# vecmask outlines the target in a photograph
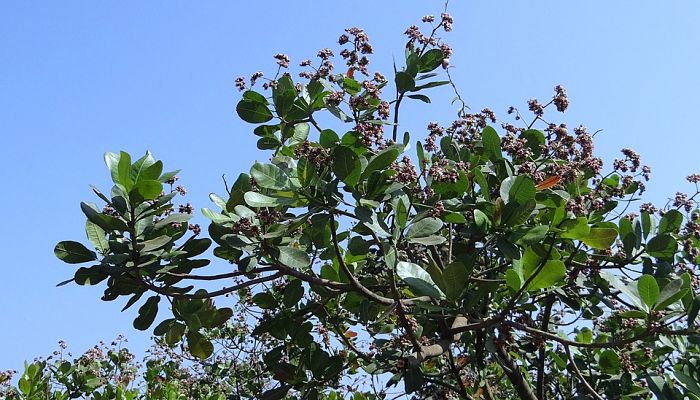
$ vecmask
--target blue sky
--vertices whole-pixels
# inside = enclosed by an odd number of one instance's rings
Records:
[[[151,335],[131,328],[135,308],[120,314],[124,301],[100,302],[101,287],[55,286],[57,282],[71,277],[75,269],[55,259],[52,250],[57,240],[84,240],[84,219],[78,205],[81,200],[93,200],[89,183],[108,190],[110,181],[101,157],[105,151],[126,150],[137,156],[149,149],[171,169],[182,168],[181,181],[189,190],[188,200],[198,208],[209,206],[208,192],[224,192],[221,174],[233,177],[267,155],[257,151],[250,126],[236,119],[234,110],[239,94],[232,83],[237,75],[274,70],[273,54],[285,51],[295,63],[324,47],[333,47],[344,26],[363,26],[375,47],[374,69],[390,72],[392,53],[399,61],[403,53],[403,30],[426,13],[440,13],[441,1],[279,1],[257,2],[209,1],[31,2],[12,0],[0,4],[0,133],[3,139],[0,161],[3,192],[0,198],[5,224],[0,237],[1,262],[0,303],[4,305],[0,335],[0,369],[19,369],[24,360],[48,354],[62,338],[77,352],[122,333],[129,337],[131,348],[141,354]],[[654,170],[647,198],[661,205],[678,190],[690,190],[683,177],[700,170],[696,129],[700,87],[700,3],[692,0],[671,2],[644,1],[530,2],[452,0],[455,30],[445,38],[455,48],[453,76],[473,110],[489,106],[505,121],[510,104],[525,109],[527,98],[549,99],[556,84],[564,84],[573,103],[563,119],[571,126],[585,125],[591,130],[604,130],[597,137],[597,150],[610,163],[621,147],[633,147]],[[428,121],[450,122],[455,110],[445,106],[453,98],[447,89],[435,89],[433,105],[413,104],[403,114],[414,139],[423,136]]]

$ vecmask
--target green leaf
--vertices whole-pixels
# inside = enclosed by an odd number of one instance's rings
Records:
[[[294,203],[295,199],[291,198],[281,197],[273,197],[269,196],[256,192],[249,191],[245,193],[244,198],[246,204],[252,207],[274,207],[290,205]]]
[[[683,279],[675,279],[667,284],[660,293],[656,302],[655,310],[662,310],[681,299],[688,293],[689,289],[688,287],[685,287]]]
[[[105,270],[101,265],[97,265],[86,268],[84,267],[78,268],[75,273],[73,280],[79,285],[93,285],[97,284],[108,277],[108,275]]]
[[[659,223],[658,230],[658,234],[671,233],[677,233],[683,224],[683,217],[682,213],[677,210],[670,210],[664,214]]]
[[[545,137],[544,133],[538,130],[534,129],[529,129],[521,134],[520,138],[525,140],[528,148],[533,152],[533,156],[536,158],[540,156],[542,151],[542,147],[541,146],[545,144]]]
[[[333,146],[340,141],[340,140],[336,132],[330,129],[325,129],[320,132],[319,142],[323,148],[329,148]]]
[[[627,296],[634,305],[638,308],[644,310],[646,307],[644,303],[641,299],[639,294],[637,291],[636,283],[632,282],[628,285],[621,281],[620,278],[606,271],[602,271],[600,275],[612,286],[623,294]]]
[[[143,179],[137,182],[134,186],[130,194],[134,193],[134,192],[141,196],[142,199],[147,200],[152,200],[158,197],[162,193],[163,189],[162,183],[157,180]]]
[[[272,93],[273,103],[274,103],[277,114],[283,117],[291,110],[294,101],[297,96],[297,92],[293,82],[289,74],[285,74],[277,80],[277,84]]]
[[[695,296],[692,302],[688,308],[688,326],[690,327],[694,325],[698,315],[700,312],[700,295],[696,296]]]
[[[200,359],[205,359],[209,357],[213,352],[213,344],[199,333],[195,331],[189,331],[187,334],[187,339],[188,351],[194,356]]]
[[[654,237],[647,243],[646,250],[650,256],[662,259],[672,259],[676,252],[678,246],[676,240],[670,235],[666,234],[662,234]]]
[[[680,371],[675,371],[674,374],[675,376],[687,390],[697,396],[700,396],[700,385],[697,378],[692,377]]]
[[[405,92],[413,90],[416,86],[414,78],[408,73],[404,71],[396,72],[395,82],[397,87],[397,91],[400,93],[405,93]]]
[[[450,81],[433,81],[435,82],[431,82],[418,86],[417,86],[410,90],[411,91],[413,92],[418,91],[424,89],[441,86],[446,85],[450,83]]]
[[[484,153],[488,158],[490,160],[494,162],[502,159],[501,144],[500,137],[496,131],[492,127],[488,126],[483,129],[482,134],[482,142]]]
[[[365,169],[362,174],[362,177],[367,177],[373,172],[382,170],[390,166],[396,160],[400,153],[399,149],[393,146],[385,149],[379,152],[373,157],[369,161]]]
[[[521,288],[523,283],[519,274],[512,268],[507,270],[504,277],[507,285],[512,291],[517,291]]]
[[[469,273],[465,265],[461,262],[453,262],[446,266],[442,273],[443,279],[445,283],[445,293],[448,299],[453,301],[458,300],[462,293],[466,288],[469,277]]]
[[[521,175],[509,177],[502,182],[500,190],[500,196],[506,203],[512,201],[522,204],[535,198],[536,188],[533,180],[527,176]]]
[[[155,223],[153,229],[158,230],[163,228],[173,223],[187,223],[193,216],[190,214],[179,213],[171,214]]]
[[[108,152],[104,154],[104,159],[107,166],[110,171],[113,182],[124,186],[130,188],[132,184],[130,177],[131,159],[128,153],[121,151],[119,154]]]
[[[586,217],[579,217],[576,219],[570,219],[564,221],[558,226],[565,231],[560,235],[560,237],[566,239],[580,240],[589,236],[591,228],[588,224],[588,221]]]
[[[397,275],[407,284],[419,294],[438,299],[445,299],[445,295],[434,282],[427,271],[415,264],[402,261],[397,263],[396,270]]]
[[[86,224],[85,228],[87,237],[88,239],[99,253],[104,255],[108,253],[109,249],[108,242],[106,238],[106,234],[104,230],[89,220],[86,220]]]
[[[242,120],[249,123],[263,123],[271,120],[273,116],[270,110],[265,104],[258,102],[247,100],[241,100],[238,104],[236,108],[237,113]]]
[[[279,247],[279,261],[283,264],[292,268],[299,270],[304,270],[308,268],[311,262],[309,257],[307,253],[302,250],[295,248],[287,246]]]
[[[530,227],[523,230],[518,231],[515,235],[516,237],[515,241],[519,244],[523,244],[528,245],[539,243],[545,238],[549,228],[547,225],[537,225],[539,226]]]
[[[148,329],[154,321],[158,311],[158,304],[160,300],[160,296],[150,296],[143,305],[139,309],[139,314],[133,323],[134,328],[142,331]]]
[[[343,146],[338,146],[333,151],[333,163],[332,167],[334,172],[338,178],[349,186],[353,187],[358,183],[361,173],[361,163],[357,154],[350,148]]]
[[[429,218],[424,218],[412,224],[409,228],[407,234],[407,238],[415,238],[426,237],[431,235],[439,231],[442,227],[443,223],[440,219],[432,217],[427,217]]]
[[[579,240],[588,246],[595,249],[607,249],[611,247],[618,235],[617,230],[613,228],[591,228],[587,236],[581,237],[580,236]]]
[[[420,94],[414,94],[412,95],[407,95],[407,97],[418,100],[422,101],[422,102],[430,104],[431,102],[430,98],[428,96]]]
[[[445,57],[443,51],[439,49],[431,49],[424,53],[420,58],[418,64],[418,72],[421,73],[428,72],[432,71],[438,67],[441,66],[442,62]]]
[[[352,95],[356,95],[358,93],[362,90],[362,87],[360,83],[353,79],[348,77],[344,77],[343,80],[342,85],[344,90],[348,93]]]
[[[601,352],[598,362],[601,370],[601,372],[613,375],[619,373],[621,365],[620,359],[618,355],[615,351],[608,349]]]
[[[137,245],[138,250],[145,253],[151,251],[159,249],[165,246],[175,239],[167,235],[163,235],[156,238],[141,242],[138,242]]]
[[[456,182],[441,182],[433,179],[431,186],[436,194],[444,196],[443,198],[455,197],[458,198],[462,196],[466,191],[469,187],[469,179],[463,171],[458,171],[458,178]]]
[[[97,259],[95,252],[88,249],[85,246],[78,242],[72,241],[61,241],[55,246],[54,251],[55,256],[68,264],[76,264],[93,261]]]
[[[162,163],[154,168],[155,169],[148,173],[149,168],[157,164],[157,162],[150,151],[147,151],[145,155],[140,158],[130,166],[130,171],[129,171],[131,182],[135,184],[144,179],[157,180],[162,170]],[[128,186],[125,187],[129,190]]]
[[[420,237],[406,238],[411,243],[416,243],[426,245],[438,245],[443,243],[447,240],[445,237],[437,235],[431,235],[429,236]]]
[[[659,297],[659,287],[657,283],[655,278],[650,275],[646,274],[641,276],[637,282],[637,290],[640,297],[646,306],[651,307],[655,304]]]
[[[267,292],[262,292],[255,294],[252,298],[253,303],[259,307],[263,309],[274,309],[278,307],[278,303],[275,297],[271,294]]]
[[[295,124],[292,136],[288,144],[291,147],[303,143],[307,140],[310,130],[310,125],[304,121],[303,123],[299,123]]]
[[[566,276],[566,268],[564,263],[560,260],[547,260],[542,269],[529,284],[528,289],[530,291],[535,291],[541,289],[549,289]],[[529,278],[537,269],[533,269],[529,271],[525,270],[525,276]]]
[[[286,307],[290,308],[297,304],[303,297],[304,293],[304,289],[300,280],[294,280],[288,284],[285,288],[283,298],[283,303]]]
[[[251,169],[250,174],[255,180],[258,185],[263,188],[279,190],[284,190],[288,188],[290,184],[289,178],[280,168],[273,164],[263,164],[256,162]]]

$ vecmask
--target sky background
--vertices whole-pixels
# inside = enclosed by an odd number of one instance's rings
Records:
[[[336,39],[345,27],[360,26],[367,31],[376,51],[370,69],[391,72],[392,55],[402,61],[405,28],[428,13],[440,14],[441,1],[231,1],[36,1],[4,0],[0,5],[0,168],[2,191],[0,202],[5,228],[0,231],[0,305],[0,369],[21,369],[23,361],[49,354],[63,338],[75,353],[122,333],[128,337],[131,349],[142,355],[151,334],[131,328],[137,307],[120,314],[126,298],[107,303],[99,300],[104,287],[54,286],[73,275],[75,269],[52,256],[55,242],[71,239],[87,243],[79,201],[95,201],[89,183],[108,191],[112,184],[102,158],[103,152],[125,150],[138,157],[148,149],[165,162],[165,170],[182,169],[179,180],[188,190],[187,200],[198,208],[210,207],[209,192],[224,193],[222,173],[232,180],[256,160],[265,160],[268,155],[257,150],[250,126],[237,119],[234,108],[240,96],[233,83],[236,76],[275,70],[274,53],[289,53],[294,65],[325,47],[338,49]],[[693,0],[668,2],[648,1],[452,1],[450,8],[455,20],[454,31],[443,37],[455,48],[452,73],[465,99],[474,110],[489,106],[505,121],[512,122],[505,112],[511,104],[526,111],[528,98],[550,99],[555,84],[566,86],[572,104],[565,115],[552,115],[572,127],[584,124],[592,131],[603,130],[596,138],[597,150],[609,166],[622,147],[633,147],[654,170],[646,198],[662,205],[678,190],[691,191],[683,177],[700,170],[696,129],[700,87],[700,2]],[[457,109],[447,106],[454,95],[445,87],[432,90],[433,105],[411,104],[401,115],[413,139],[424,137],[428,121],[451,122]],[[198,215],[194,221],[206,225],[204,218]]]

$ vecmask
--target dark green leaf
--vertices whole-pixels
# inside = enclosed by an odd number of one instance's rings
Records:
[[[340,140],[336,132],[330,129],[325,129],[320,133],[319,142],[323,148],[329,148],[333,146],[340,141]]]
[[[79,285],[93,285],[97,284],[108,277],[108,275],[105,270],[105,268],[99,265],[95,265],[87,268],[83,267],[80,268],[75,272],[73,280]]]
[[[285,288],[283,298],[283,303],[286,307],[290,308],[297,304],[302,298],[304,294],[304,291],[301,280],[294,280],[288,284]]]
[[[395,82],[399,93],[404,93],[411,90],[415,89],[415,81],[413,77],[409,73],[402,71],[396,73]]]
[[[664,259],[672,259],[676,252],[678,246],[676,240],[671,236],[667,234],[664,234],[653,237],[647,244],[646,250],[648,254],[654,257]]]
[[[333,152],[333,170],[337,177],[349,186],[353,187],[358,183],[361,172],[361,164],[359,158],[355,152],[349,148],[344,146],[337,146]]]
[[[209,357],[213,352],[213,344],[199,333],[195,331],[191,331],[187,333],[187,339],[188,349],[191,354],[196,357],[200,359],[205,359]]]
[[[488,126],[482,130],[482,142],[484,153],[488,158],[490,160],[494,162],[502,159],[501,146],[500,141],[500,137],[496,131],[492,127]]]
[[[93,261],[97,259],[96,254],[92,251],[86,248],[85,246],[78,242],[72,241],[61,241],[54,247],[54,254],[63,261],[70,264],[76,264]]]
[[[407,97],[414,99],[419,100],[425,103],[431,103],[431,101],[429,97],[425,95],[419,94],[415,94],[413,95],[407,95]]]
[[[419,73],[429,72],[435,69],[441,65],[444,58],[444,54],[442,50],[438,49],[431,49],[424,53],[420,58],[418,64],[419,65],[418,70]]]
[[[379,152],[373,157],[369,161],[365,169],[362,174],[363,177],[367,177],[374,171],[380,171],[390,166],[397,158],[400,153],[399,149],[396,147],[389,147]]]
[[[445,293],[448,299],[453,301],[457,300],[465,289],[469,278],[469,273],[465,265],[461,262],[454,262],[447,265],[442,273],[443,279],[445,283]]]
[[[92,204],[81,202],[81,209],[88,219],[106,231],[110,232],[114,230],[126,231],[128,228],[125,222],[113,216],[98,212],[95,206]]]
[[[441,86],[446,85],[450,83],[449,81],[433,81],[435,82],[430,82],[423,85],[417,86],[411,90],[409,90],[414,92],[417,91],[424,89]]]
[[[145,330],[149,328],[155,319],[158,311],[158,304],[160,300],[160,296],[150,296],[143,305],[139,309],[139,314],[133,323],[134,328],[141,330]]]
[[[259,307],[265,309],[273,309],[277,307],[278,303],[274,296],[269,293],[265,292],[261,292],[254,295],[252,299],[253,303]]]
[[[285,74],[277,80],[277,84],[272,93],[273,102],[278,115],[284,117],[291,109],[295,99],[297,96],[297,92],[293,82],[289,74]]]
[[[658,230],[658,234],[671,233],[677,233],[683,224],[683,217],[682,213],[677,210],[670,210],[664,214],[659,223]]]
[[[599,357],[599,364],[601,372],[613,375],[619,373],[621,365],[620,359],[618,355],[615,351],[607,349],[602,352]]]
[[[263,123],[271,120],[273,116],[268,107],[264,104],[258,102],[247,100],[242,100],[237,104],[236,110],[240,118],[244,121],[250,123]]]

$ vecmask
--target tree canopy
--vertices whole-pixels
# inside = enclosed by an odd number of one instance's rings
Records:
[[[350,27],[339,37],[340,52],[322,48],[316,63],[304,60],[299,75],[291,75],[289,56],[276,54],[277,72],[268,79],[261,72],[235,81],[243,93],[235,111],[258,138],[257,147],[268,161],[256,163],[225,189],[225,195],[210,194],[214,206],[200,210],[211,222],[205,232],[190,222],[194,208],[177,200],[187,192],[150,152],[135,160],[125,152],[104,155],[114,186],[108,191],[92,188],[101,204],[82,202],[89,248],[76,240],[57,243],[54,254],[66,263],[81,265],[66,283],[105,286],[103,301],[126,298],[125,310],[138,305],[133,327],[149,331],[159,316],[164,316],[152,331],[164,348],[178,345],[209,368],[205,374],[217,383],[211,398],[383,399],[401,392],[424,399],[585,399],[700,398],[699,330],[695,322],[700,308],[697,273],[700,215],[695,202],[700,174],[687,177],[695,190],[692,195],[681,193],[661,208],[640,201],[651,170],[627,147],[608,169],[594,152],[593,133],[554,120],[570,106],[565,89],[558,85],[549,101],[528,100],[527,110],[509,109],[511,122],[498,123],[492,110],[470,111],[450,76],[451,47],[441,37],[453,27],[451,15],[424,16],[424,28],[408,27],[404,59],[390,78],[369,69],[372,46],[364,30]],[[427,120],[427,138],[414,142],[402,126],[399,112],[406,101],[431,103],[430,90],[441,85],[454,90],[458,118],[445,124]],[[118,397],[119,381],[108,394],[104,381],[60,381],[73,392],[101,398],[166,398],[149,365],[144,375],[147,389]],[[47,389],[40,377],[47,364],[31,364],[21,377],[16,395],[26,399]],[[212,260],[231,263],[231,270],[217,275],[205,272]],[[53,374],[75,375],[75,364],[58,364]],[[212,281],[225,286],[208,291]],[[195,388],[174,388],[172,394]]]

